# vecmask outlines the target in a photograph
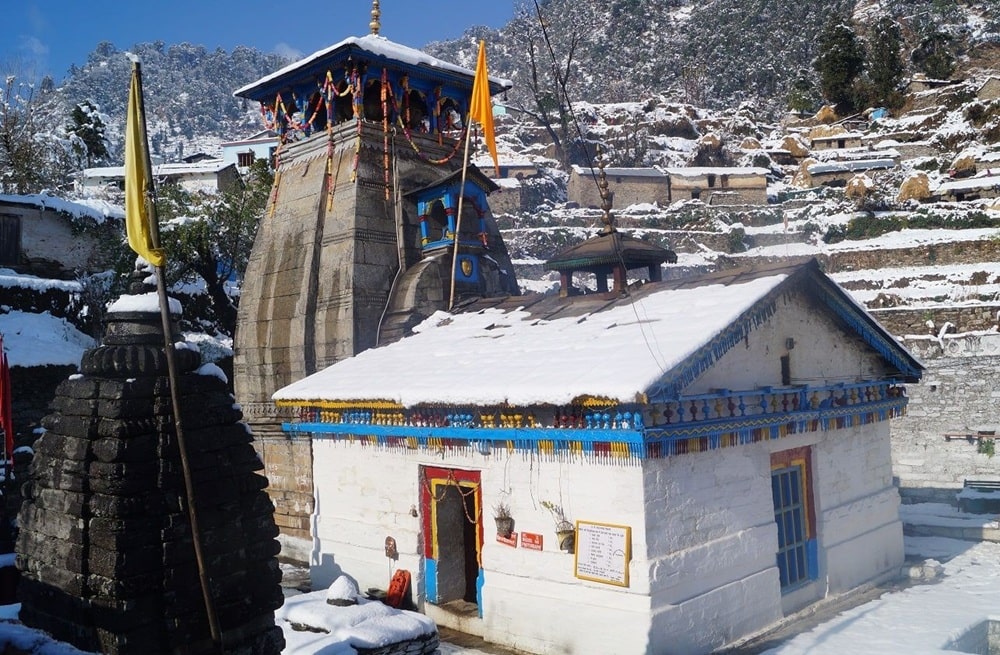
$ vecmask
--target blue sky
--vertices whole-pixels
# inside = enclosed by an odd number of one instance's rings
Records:
[[[122,51],[135,44],[160,40],[168,44],[187,42],[213,49],[220,47],[228,51],[241,44],[262,50],[300,56],[311,53],[350,36],[361,36],[368,33],[372,0],[325,0],[321,2],[265,2],[257,0],[86,0],[22,0],[3,3],[4,36],[0,39],[0,71],[38,79],[48,73],[59,83],[72,64],[82,65],[99,41],[109,41]],[[418,49],[431,41],[454,38],[473,25],[502,26],[512,17],[515,0],[431,0],[381,0],[383,37]]]

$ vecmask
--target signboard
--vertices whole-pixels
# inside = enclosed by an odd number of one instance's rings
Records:
[[[541,534],[529,533],[525,533],[521,532],[521,546],[526,549],[535,550],[539,551],[543,550],[543,537]]]
[[[505,537],[497,533],[496,541],[500,543],[513,547],[517,548],[518,538],[518,533],[513,531],[509,537]]]
[[[625,587],[629,587],[629,574],[628,567],[631,556],[631,527],[585,521],[577,521],[576,526],[575,574],[577,578]]]

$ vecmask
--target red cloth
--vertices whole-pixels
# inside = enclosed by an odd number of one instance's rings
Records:
[[[2,334],[0,336],[0,425],[4,432],[4,446],[3,461],[12,463],[12,458],[14,434],[12,406],[12,395],[9,366],[7,356],[3,346]]]

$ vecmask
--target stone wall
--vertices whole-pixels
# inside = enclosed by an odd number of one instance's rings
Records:
[[[815,255],[826,273],[831,274],[850,271],[871,270],[900,267],[913,267],[937,265],[966,264],[972,262],[988,262],[1000,260],[1000,239],[983,238],[978,240],[956,241],[928,244],[912,248],[834,251]],[[793,261],[801,257],[773,256],[736,256],[727,263],[731,266],[749,266],[757,262],[773,263]]]
[[[1000,479],[1000,460],[978,452],[978,442],[961,438],[946,440],[945,433],[1000,429],[1000,333],[974,336],[946,336],[940,340],[928,337],[907,338],[902,341],[927,367],[922,383],[907,386],[910,400],[907,416],[892,421],[893,466],[898,485],[905,500],[934,500],[942,502],[955,502],[954,494],[962,487],[964,479]]]
[[[930,309],[926,308],[912,309],[907,308],[869,309],[870,313],[893,335],[936,336],[949,322],[952,327],[947,331],[957,333],[985,331],[997,328],[1000,323],[1000,303],[962,307],[958,306],[941,306]]]

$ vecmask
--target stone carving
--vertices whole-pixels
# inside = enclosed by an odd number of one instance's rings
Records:
[[[23,622],[83,649],[112,653],[219,652],[212,641],[199,579],[176,438],[159,314],[132,312],[111,314],[104,344],[84,353],[80,374],[61,382],[37,443],[28,482],[24,485],[17,550]],[[184,434],[190,459],[205,561],[226,653],[279,653],[285,645],[280,628],[274,625],[273,610],[282,604],[276,528],[261,463],[254,450],[251,435],[222,378],[198,372],[200,356],[195,350],[177,349]]]

